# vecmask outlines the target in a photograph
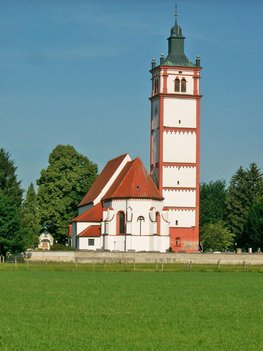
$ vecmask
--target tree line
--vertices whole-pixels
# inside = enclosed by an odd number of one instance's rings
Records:
[[[80,154],[71,145],[57,145],[49,156],[47,168],[42,170],[39,178],[36,182],[38,187],[37,192],[32,182],[29,186],[26,192],[22,191],[21,182],[17,180],[15,164],[7,150],[0,148],[0,255],[4,256],[8,253],[20,253],[29,248],[35,248],[38,243],[38,237],[45,227],[53,235],[55,242],[63,245],[67,242],[68,228],[71,219],[77,215],[77,206],[86,192],[88,191],[97,176],[97,165],[91,161],[85,156]]]
[[[96,178],[98,170],[97,165],[79,153],[71,145],[57,145],[49,156],[47,168],[42,170],[37,181],[37,192],[32,182],[25,193],[21,186],[21,182],[17,180],[15,163],[8,152],[1,147],[0,152],[0,255],[4,255],[8,252],[13,253],[22,252],[27,248],[36,248],[39,235],[45,227],[53,235],[55,242],[63,245],[67,242],[69,221],[77,215],[77,206]],[[251,163],[248,168],[240,167],[232,177],[227,187],[225,180],[219,180],[201,184],[200,189],[200,246],[203,251],[217,251],[252,248],[254,251],[263,248],[263,176],[260,169],[255,163]]]
[[[240,167],[232,177],[227,187],[225,181],[219,180],[207,183],[202,183],[200,189],[200,244],[202,249],[206,251],[209,250],[216,251],[240,249],[247,250],[252,247],[253,251],[260,251],[263,247],[263,175],[256,163],[251,163],[248,168]]]

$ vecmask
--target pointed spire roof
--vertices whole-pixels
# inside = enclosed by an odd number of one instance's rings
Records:
[[[164,61],[164,65],[173,66],[191,67],[195,67],[195,63],[194,65],[186,56],[184,52],[184,41],[185,37],[183,35],[181,27],[178,25],[177,20],[177,7],[176,5],[175,18],[175,23],[173,27],[171,29],[170,36],[168,39],[168,55]]]
[[[135,160],[128,162],[119,175],[108,191],[102,199],[103,201],[116,198],[146,198],[153,199],[162,200],[163,198],[161,194],[155,185],[152,179],[147,172],[142,162],[138,157]]]

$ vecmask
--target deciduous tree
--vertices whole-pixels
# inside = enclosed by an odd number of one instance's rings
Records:
[[[215,223],[208,223],[202,226],[200,234],[200,242],[205,252],[206,251],[222,251],[230,249],[233,245],[234,241],[234,234],[229,231],[225,222],[223,221],[219,221]]]
[[[51,153],[49,157],[49,164],[47,168],[42,170],[40,178],[37,181],[38,187],[38,197],[40,213],[40,222],[42,226],[47,225],[50,232],[59,243],[65,243],[67,235],[67,230],[69,222],[77,213],[77,206],[94,181],[97,175],[97,165],[89,160],[86,156],[79,154],[71,145],[58,145]]]

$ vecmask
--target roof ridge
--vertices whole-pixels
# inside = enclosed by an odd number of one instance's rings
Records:
[[[138,157],[128,162],[127,163],[108,191],[101,200],[103,201],[115,198],[142,198],[163,199],[162,195],[154,183],[152,179],[148,173],[141,159]]]
[[[120,173],[125,166],[126,161],[131,159],[128,153],[118,156],[113,159],[109,160],[100,173],[90,188],[82,199],[78,206],[81,207],[92,203],[98,198],[105,188],[110,180],[112,179],[119,168],[123,163],[125,161],[124,165],[120,171],[118,171],[118,175]]]

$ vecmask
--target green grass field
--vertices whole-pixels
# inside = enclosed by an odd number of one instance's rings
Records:
[[[129,350],[135,351],[154,350],[174,350],[178,351],[199,350],[254,350],[259,351],[263,349],[263,274],[252,272],[130,272],[79,271],[73,270],[28,270],[0,270],[0,291],[1,295],[0,308],[0,350],[16,351],[23,350],[97,350]]]

